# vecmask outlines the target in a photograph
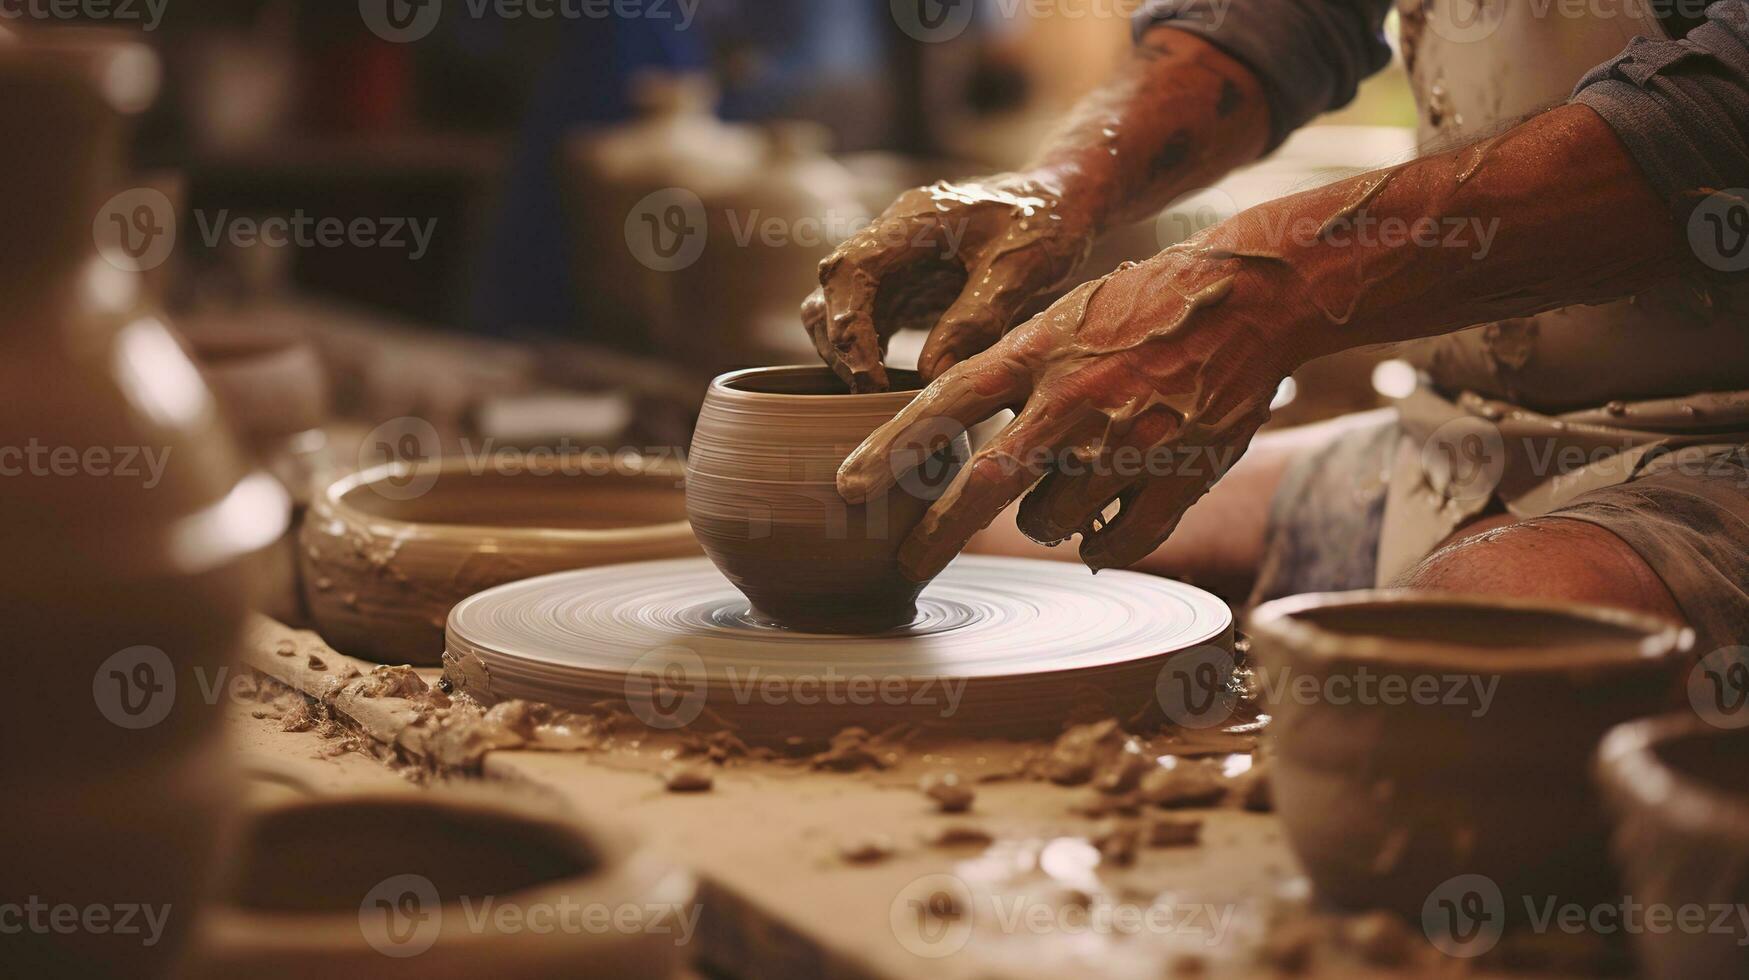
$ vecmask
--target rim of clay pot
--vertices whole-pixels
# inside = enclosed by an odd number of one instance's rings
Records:
[[[1507,597],[1478,596],[1399,590],[1366,590],[1351,592],[1308,594],[1272,601],[1253,610],[1246,623],[1247,632],[1319,661],[1371,661],[1396,665],[1467,669],[1482,667],[1493,673],[1532,674],[1564,669],[1628,668],[1687,654],[1694,642],[1693,630],[1660,618],[1612,607]],[[1361,630],[1341,630],[1308,620],[1312,613],[1362,609],[1367,607],[1424,608],[1550,617],[1586,624],[1600,633],[1620,633],[1583,638],[1557,648],[1532,642],[1479,642],[1462,644],[1430,634],[1426,637],[1369,635]]]
[[[622,543],[678,543],[693,539],[692,527],[684,515],[675,521],[604,528],[535,527],[506,524],[418,521],[371,512],[349,502],[350,495],[367,491],[373,483],[430,476],[436,479],[492,475],[474,472],[476,465],[463,458],[450,457],[432,461],[387,463],[345,476],[331,483],[323,492],[324,500],[338,518],[381,534],[391,534],[400,538],[491,538],[498,541],[611,545]],[[659,478],[684,479],[684,469],[672,461],[653,461],[640,456],[601,457],[613,468],[600,476],[632,479]],[[556,460],[555,466],[592,459],[589,454],[573,454]],[[554,476],[523,473],[514,475],[548,480]]]
[[[1701,718],[1678,714],[1641,719],[1620,724],[1604,735],[1595,760],[1596,779],[1617,804],[1617,810],[1628,809],[1656,814],[1656,820],[1686,832],[1701,833],[1749,841],[1749,792],[1734,792],[1689,774],[1660,755],[1660,750],[1686,741],[1734,738],[1749,740],[1749,731],[1714,727]]]
[[[809,365],[784,365],[742,369],[718,376],[710,384],[711,389],[736,397],[756,397],[778,403],[791,402],[801,404],[828,398],[839,401],[853,400],[862,404],[901,396],[908,401],[924,388],[920,375],[916,371],[904,369],[889,369],[889,377],[896,386],[891,390],[882,392],[852,393],[829,367]],[[764,382],[825,390],[770,390],[751,382]]]
[[[574,856],[582,868],[487,893],[499,901],[529,906],[557,896],[584,903],[596,899],[655,904],[697,902],[693,877],[639,846],[627,835],[566,810],[564,821],[531,800],[489,794],[486,790],[470,788],[440,792],[380,791],[292,800],[261,807],[242,816],[236,847],[250,845],[249,829],[269,821],[326,826],[352,808],[381,808],[449,820],[458,832],[519,830],[542,846]],[[362,947],[359,905],[344,904],[332,909],[307,910],[254,906],[238,900],[234,890],[241,882],[231,882],[202,909],[200,952],[221,957],[239,952],[263,952],[274,955],[316,954]],[[497,943],[497,932],[451,927],[451,919],[461,924],[463,916],[445,914],[441,940],[452,954]],[[338,854],[369,842],[351,837],[331,842]],[[443,908],[453,913],[462,896],[439,895]]]

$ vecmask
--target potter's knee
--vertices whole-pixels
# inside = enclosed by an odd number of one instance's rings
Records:
[[[1679,606],[1655,571],[1619,537],[1594,524],[1558,518],[1544,518],[1510,524],[1466,535],[1434,553],[1399,578],[1397,586],[1429,591],[1572,601],[1625,608],[1683,621]]]

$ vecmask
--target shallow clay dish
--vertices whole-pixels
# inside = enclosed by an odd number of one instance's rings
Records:
[[[471,791],[328,797],[273,806],[250,817],[217,899],[202,912],[188,975],[215,978],[381,977],[438,980],[445,978],[586,976],[675,977],[688,953],[675,912],[692,913],[696,887],[690,876],[596,827],[586,831],[555,819],[530,804]],[[598,905],[609,911],[609,928],[591,930],[587,910]],[[633,909],[641,917],[627,928],[612,928],[612,913]]]
[[[1290,842],[1323,898],[1351,908],[1387,908],[1418,918],[1433,889],[1457,875],[1484,874],[1499,886],[1509,913],[1523,913],[1523,895],[1588,902],[1612,893],[1599,801],[1589,779],[1591,759],[1604,732],[1617,723],[1662,711],[1680,697],[1693,634],[1659,619],[1594,607],[1404,592],[1359,592],[1295,597],[1256,609],[1248,625],[1262,676],[1275,760],[1273,791]],[[1376,692],[1388,677],[1422,685],[1423,696],[1357,696],[1355,683],[1367,676]],[[1314,692],[1310,697],[1292,693],[1296,683]]]
[[[953,563],[919,602],[915,621],[886,633],[855,636],[812,634],[776,627],[752,614],[747,601],[706,559],[649,562],[563,573],[505,585],[461,601],[451,613],[445,674],[456,688],[486,703],[523,697],[581,710],[603,701],[622,703],[644,724],[660,729],[730,727],[748,741],[777,744],[790,737],[823,739],[854,725],[877,731],[902,723],[1003,737],[1054,736],[1077,711],[1128,719],[1154,708],[1157,679],[1168,658],[1192,648],[1231,651],[1232,616],[1225,602],[1192,586],[1138,573],[1111,570],[1094,577],[1071,563],[968,555]]]
[[[1749,977],[1749,946],[1742,945],[1741,921],[1733,914],[1728,931],[1712,930],[1719,908],[1749,905],[1749,730],[1718,729],[1690,715],[1671,716],[1621,725],[1607,736],[1600,751],[1598,773],[1605,797],[1617,819],[1611,847],[1628,893],[1640,904],[1679,910],[1689,905],[1708,908],[1701,929],[1640,930],[1631,937],[1643,972],[1658,980],[1699,977]]]
[[[630,457],[561,457],[535,472],[492,471],[493,466],[458,459],[426,464],[392,464],[347,476],[316,497],[301,531],[302,582],[309,611],[324,639],[342,652],[382,662],[434,665],[441,661],[445,620],[455,602],[495,585],[552,572],[626,561],[696,555],[699,549],[685,520],[680,467]]]
[[[914,372],[892,371],[893,392],[854,395],[825,367],[777,367],[744,370],[717,377],[708,390],[688,457],[687,514],[706,553],[762,615],[783,626],[812,632],[875,633],[908,623],[915,617],[917,597],[927,583],[912,582],[901,573],[896,556],[901,543],[941,491],[970,454],[963,433],[932,462],[884,496],[860,505],[847,505],[835,490],[839,465],[867,436],[909,404],[922,384]]]

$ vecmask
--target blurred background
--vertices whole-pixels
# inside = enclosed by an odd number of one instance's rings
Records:
[[[130,0],[108,4],[13,3],[0,24],[16,32],[96,28],[129,34],[155,48],[163,66],[159,96],[133,128],[133,177],[112,202],[116,229],[174,231],[141,266],[164,309],[210,375],[233,374],[233,423],[258,443],[318,431],[349,462],[360,433],[409,417],[450,452],[459,438],[613,446],[684,446],[706,379],[728,367],[813,360],[796,313],[822,256],[910,185],[1021,166],[1065,110],[1129,55],[1131,0],[366,0]],[[1246,205],[1408,156],[1415,112],[1400,65],[1367,81],[1357,102],[1301,133],[1270,159],[1176,205],[1157,220],[1113,233],[1085,268],[1085,279],[1147,255]],[[1363,354],[1310,367],[1280,401],[1279,425],[1371,406],[1394,381]],[[922,338],[899,337],[893,360],[913,358]]]

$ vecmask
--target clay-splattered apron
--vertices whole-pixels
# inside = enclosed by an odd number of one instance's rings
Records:
[[[1672,283],[1629,299],[1494,323],[1402,346],[1401,355],[1423,370],[1433,383],[1400,404],[1403,434],[1391,474],[1377,568],[1378,584],[1390,582],[1496,500],[1520,519],[1543,515],[1585,492],[1630,481],[1649,455],[1677,449],[1699,460],[1718,446],[1749,442],[1749,343],[1744,343],[1749,292],[1700,289],[1690,283]],[[1528,114],[1564,101],[1586,71],[1618,54],[1634,36],[1666,36],[1641,0],[1401,0],[1403,51],[1421,110],[1421,139],[1427,147],[1487,135]]]

